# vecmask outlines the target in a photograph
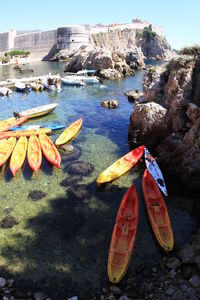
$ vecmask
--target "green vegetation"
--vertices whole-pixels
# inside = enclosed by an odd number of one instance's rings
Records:
[[[0,62],[1,60],[2,64],[8,63],[10,60],[10,58],[8,57],[3,56],[1,57],[0,58]]]
[[[196,44],[196,45],[188,47],[185,47],[180,50],[180,55],[190,55],[195,57],[200,56],[200,45]]]
[[[5,52],[4,56],[5,54],[5,57],[9,57],[8,56],[12,58],[16,56],[24,57],[28,57],[26,56],[30,55],[30,51],[18,50],[11,50],[13,51]]]
[[[137,29],[136,32],[136,37],[141,38],[143,37],[143,31],[139,29]]]
[[[144,27],[143,34],[143,38],[152,39],[153,39],[157,36],[156,32],[152,31],[151,27]]]

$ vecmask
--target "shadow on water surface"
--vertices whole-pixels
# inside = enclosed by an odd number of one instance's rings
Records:
[[[117,212],[123,196],[128,189],[114,184],[109,184],[98,190],[95,181],[84,186],[90,193],[90,198],[78,198],[72,194],[67,193],[67,187],[65,197],[57,197],[49,200],[49,209],[41,211],[37,216],[27,219],[25,229],[32,232],[31,239],[19,232],[14,234],[12,238],[17,241],[16,245],[1,245],[1,256],[6,259],[8,265],[17,264],[23,260],[24,269],[16,272],[16,285],[25,292],[24,285],[27,284],[27,288],[44,290],[55,299],[64,299],[78,293],[81,299],[86,299],[84,293],[93,290],[97,290],[108,285],[106,269],[107,265],[107,256],[112,232]],[[157,244],[150,228],[143,202],[141,190],[141,178],[134,180],[139,195],[140,209],[139,222],[136,243],[130,267],[128,273],[138,265],[143,263],[147,264],[160,259],[163,253]],[[191,228],[191,221],[188,215],[168,209],[171,218],[176,245],[180,244],[189,239]],[[23,283],[22,278],[26,278]]]

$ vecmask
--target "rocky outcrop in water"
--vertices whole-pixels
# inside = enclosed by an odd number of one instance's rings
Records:
[[[94,69],[98,71],[99,76],[105,79],[115,79],[123,77],[125,75],[134,75],[134,69],[137,69],[143,66],[144,62],[142,53],[140,49],[136,47],[132,47],[132,49],[126,49],[116,51],[108,48],[103,48],[95,46],[83,46],[76,52],[75,52],[70,61],[66,64],[65,68],[65,72],[76,72],[83,69]]]
[[[178,178],[188,187],[199,190],[200,164],[200,79],[200,58],[189,56],[182,56],[178,58],[171,60],[168,65],[162,68],[151,68],[147,70],[143,84],[144,99],[151,102],[151,106],[150,110],[146,110],[146,104],[137,104],[130,120],[129,133],[129,137],[131,141],[135,141],[146,144],[156,150],[160,162],[168,172]],[[157,112],[158,107],[165,113],[160,117]],[[141,118],[143,122],[141,125]]]
[[[111,109],[114,109],[118,107],[119,105],[118,101],[116,100],[105,100],[101,102],[101,106],[104,107]]]

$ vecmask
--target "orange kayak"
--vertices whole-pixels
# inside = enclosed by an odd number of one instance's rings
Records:
[[[57,149],[54,144],[49,137],[45,134],[40,134],[39,136],[39,140],[41,145],[42,151],[47,160],[58,168],[60,167],[61,159],[60,155]]]
[[[39,128],[41,129],[27,130],[11,131],[2,132],[2,134],[0,131],[0,140],[3,139],[10,137],[14,137],[18,138],[22,136],[24,136],[28,137],[32,135],[38,135],[42,133],[49,134],[51,134],[51,130],[48,128]]]
[[[42,161],[42,157],[41,148],[39,140],[36,135],[31,135],[28,142],[27,157],[29,165],[36,174],[41,165]]]
[[[14,137],[9,137],[11,138],[7,139],[0,140],[0,167],[5,163],[11,154],[13,150],[16,143],[16,138]]]
[[[110,182],[114,180],[124,174],[132,168],[139,160],[142,156],[143,155],[145,146],[143,145],[131,151],[125,155],[115,162],[109,167],[100,174],[97,179],[97,185],[99,186],[103,184],[104,183]]]
[[[124,276],[126,272],[130,262],[133,250],[135,243],[138,223],[139,215],[139,202],[136,188],[133,184],[128,190],[124,196],[119,209],[118,212],[112,236],[109,252],[107,268],[108,276],[110,282],[114,283],[118,283]]]
[[[56,146],[60,146],[60,145],[64,144],[73,138],[78,132],[81,129],[82,125],[82,118],[79,119],[71,124],[70,126],[65,129],[57,139],[55,143]]]
[[[26,156],[27,144],[27,137],[23,136],[22,137],[21,136],[17,142],[12,154],[10,161],[10,168],[13,175],[14,176],[15,176],[17,172],[22,166],[24,162]]]
[[[20,125],[28,120],[28,118],[26,115],[25,117],[17,118],[19,119],[14,118],[10,118],[0,122],[0,132],[2,132],[6,131],[15,126],[19,126]]]
[[[161,193],[155,181],[152,176],[146,168],[143,177],[142,186],[144,198],[145,203],[149,219],[153,230],[157,240],[163,249],[168,252],[172,250],[174,246],[173,232],[172,229],[171,224],[166,205],[163,198]]]

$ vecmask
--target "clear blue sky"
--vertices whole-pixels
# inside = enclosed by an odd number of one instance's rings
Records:
[[[186,45],[191,45],[195,43],[200,43],[200,0],[170,0],[166,1],[158,0],[98,0],[57,0],[59,1],[51,0],[11,0],[8,2],[2,0],[0,4],[1,17],[0,18],[0,32],[7,31],[12,27],[18,30],[25,29],[52,29],[69,24],[95,24],[100,22],[105,24],[114,23],[129,23],[135,16],[155,24],[163,26],[165,36],[173,48],[178,49]]]

